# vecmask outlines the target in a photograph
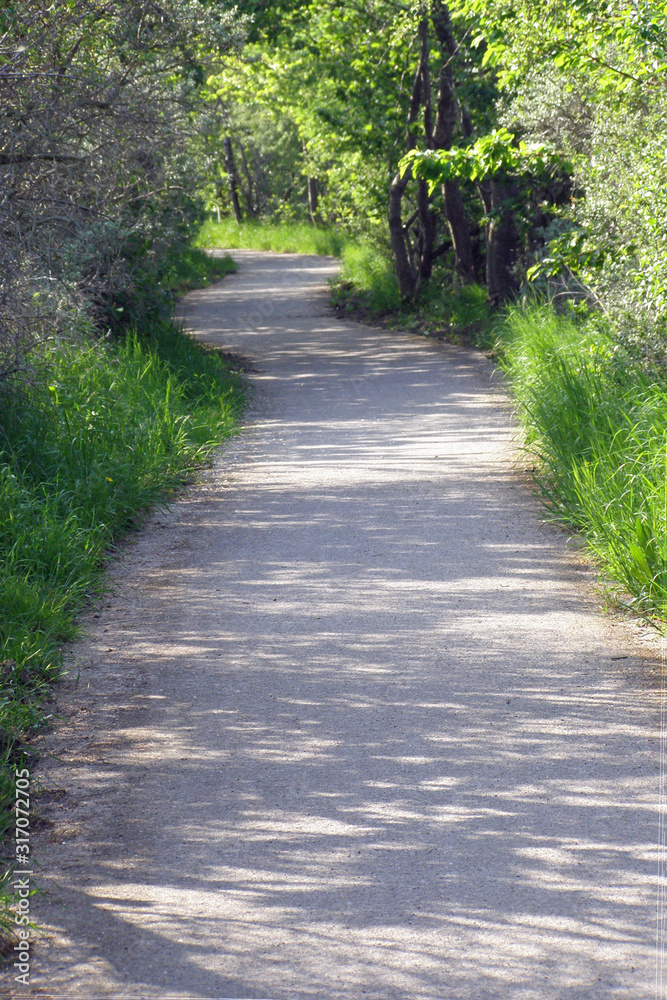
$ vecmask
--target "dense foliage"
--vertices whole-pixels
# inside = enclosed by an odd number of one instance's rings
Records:
[[[489,304],[501,304],[531,285],[605,317],[624,346],[646,361],[663,363],[667,333],[665,110],[666,20],[663,4],[633,0],[576,0],[572,3],[488,0],[358,0],[348,3],[243,0],[237,7],[223,0],[59,0],[47,6],[19,0],[0,12],[0,162],[3,172],[0,224],[0,374],[12,371],[31,339],[88,325],[116,329],[158,307],[164,269],[202,219],[202,208],[237,219],[336,225],[368,244],[379,261],[391,262],[396,300],[421,302],[432,285],[449,290],[476,283],[485,287]]]
[[[540,458],[539,482],[553,514],[584,532],[610,579],[642,606],[664,617],[667,607],[665,504],[667,305],[667,9],[653,0],[461,0],[314,2],[246,6],[255,15],[250,41],[230,70],[208,81],[213,95],[230,109],[224,138],[244,169],[235,170],[233,155],[222,167],[224,182],[210,202],[222,214],[231,210],[228,182],[238,185],[236,216],[335,224],[358,238],[343,248],[344,268],[335,299],[340,309],[359,307],[448,335],[461,331],[493,342],[509,373],[531,446]]]
[[[159,283],[201,216],[201,203],[196,197],[200,168],[190,151],[192,134],[205,129],[200,95],[205,63],[238,43],[240,23],[228,13],[193,0],[55,0],[47,5],[28,0],[18,0],[0,8],[0,378],[24,367],[26,350],[33,342],[94,327],[104,330],[126,325],[159,308]]]
[[[534,275],[546,278],[563,276],[562,290],[571,296],[584,290],[588,303],[607,316],[620,340],[642,356],[661,361],[665,352],[667,271],[664,254],[667,170],[664,154],[667,98],[666,68],[667,18],[663,4],[622,0],[605,3],[577,0],[567,5],[519,0],[510,18],[505,4],[472,0],[459,8],[484,39],[485,62],[494,68],[504,89],[498,109],[499,120],[524,138],[548,144],[571,161],[573,199],[563,210],[553,213],[544,249],[537,257]]]
[[[667,278],[665,260],[665,77],[667,21],[663,4],[627,0],[558,2],[462,0],[415,3],[374,0],[347,4],[244,4],[254,19],[249,43],[225,71],[209,79],[210,99],[227,110],[218,144],[228,155],[219,157],[220,183],[209,187],[209,206],[225,214],[233,208],[237,217],[329,221],[370,240],[379,255],[392,256],[398,289],[403,298],[418,300],[430,280],[452,288],[472,281],[486,286],[490,303],[501,303],[531,284],[611,318],[619,337],[643,355],[660,360],[664,351]],[[237,193],[230,201],[229,180]]]

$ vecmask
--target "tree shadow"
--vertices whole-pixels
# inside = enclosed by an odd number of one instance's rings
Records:
[[[223,489],[205,489],[177,506],[172,549],[152,538],[138,543],[133,577],[142,585],[128,616],[113,623],[114,649],[97,633],[98,657],[137,678],[123,699],[103,686],[87,760],[71,752],[64,766],[83,833],[58,857],[57,892],[42,912],[72,942],[57,981],[93,984],[97,995],[281,998],[369,997],[385,1000],[644,997],[652,987],[657,827],[658,690],[654,667],[598,617],[586,588],[587,572],[540,520],[510,471],[510,428],[485,359],[473,354],[356,326],[350,329],[300,303],[321,281],[329,262],[246,254],[253,269],[192,300],[199,332],[258,361],[265,410]],[[257,297],[270,333],[244,320]]]

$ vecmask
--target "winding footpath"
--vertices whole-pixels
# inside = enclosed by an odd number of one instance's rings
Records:
[[[205,481],[126,544],[112,571],[116,589],[93,619],[59,697],[62,719],[47,744],[54,757],[43,765],[37,855],[50,896],[35,902],[35,915],[46,931],[34,954],[31,987],[15,996],[98,998],[251,998],[261,1000],[644,1000],[655,995],[660,683],[659,660],[641,629],[600,615],[591,577],[564,533],[541,522],[539,509],[515,467],[514,430],[500,380],[484,357],[452,346],[336,320],[328,309],[325,283],[336,269],[328,259],[244,252],[237,275],[185,299],[187,324],[200,338],[251,359],[254,400],[248,427],[224,449]]]

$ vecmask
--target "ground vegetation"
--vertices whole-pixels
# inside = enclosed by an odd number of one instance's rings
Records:
[[[103,591],[103,561],[113,541],[191,477],[212,446],[232,430],[242,399],[241,382],[224,358],[193,343],[173,321],[174,298],[189,287],[205,285],[234,269],[230,258],[213,259],[190,244],[205,214],[202,190],[209,165],[202,153],[212,121],[202,92],[205,76],[243,40],[245,22],[233,11],[192,0],[56,0],[48,5],[19,0],[0,5],[0,546],[0,833],[6,848],[7,874],[0,882],[0,931],[10,943],[13,915],[8,876],[15,861],[11,848],[15,770],[32,763],[34,736],[49,714],[49,685],[60,673],[62,644],[76,634],[78,615]]]

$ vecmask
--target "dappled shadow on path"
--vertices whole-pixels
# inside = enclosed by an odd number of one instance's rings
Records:
[[[494,400],[484,359],[418,341],[302,316],[277,271],[269,334],[238,320],[258,285],[231,284],[239,302],[207,336],[259,360],[263,413],[227,489],[207,487],[178,507],[172,547],[166,552],[150,537],[136,546],[138,595],[132,612],[114,626],[113,648],[97,653],[138,678],[121,705],[109,688],[98,710],[103,727],[84,763],[63,752],[69,779],[90,811],[85,824],[85,857],[74,840],[58,875],[61,905],[49,904],[48,920],[68,935],[101,996],[142,988],[141,996],[358,998],[393,1000],[644,997],[650,992],[656,831],[655,676],[633,647],[614,644],[612,625],[597,618],[581,585],[586,572],[569,558],[560,538],[542,526],[510,471],[507,421]],[[207,332],[203,303],[198,328]]]

